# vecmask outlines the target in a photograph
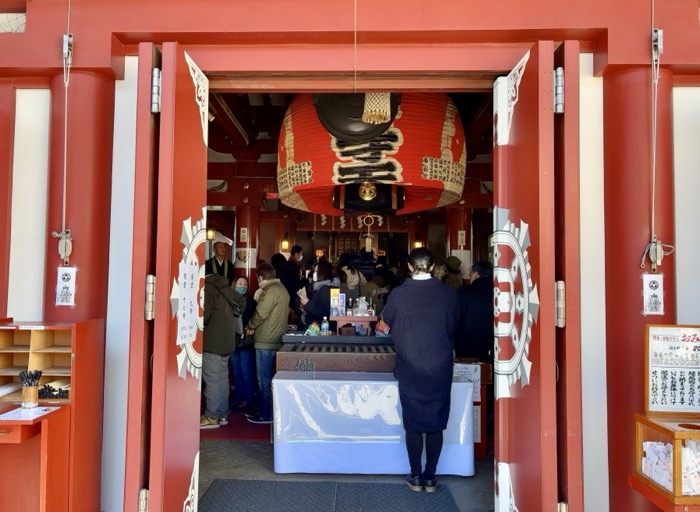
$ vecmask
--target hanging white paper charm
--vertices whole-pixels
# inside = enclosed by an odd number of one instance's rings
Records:
[[[59,266],[57,273],[56,298],[56,306],[64,306],[75,307],[75,293],[76,275],[77,267],[74,266],[70,267]]]
[[[642,275],[643,283],[643,315],[664,315],[664,293],[663,282],[664,274],[643,273]]]
[[[195,342],[197,332],[198,304],[197,297],[199,289],[199,265],[189,264],[181,261],[179,264],[179,296],[177,316],[178,324],[178,331],[177,344],[182,345]]]

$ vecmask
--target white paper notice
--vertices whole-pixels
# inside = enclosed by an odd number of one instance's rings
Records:
[[[57,275],[56,296],[56,306],[64,306],[75,307],[75,297],[76,275],[77,267],[58,267]]]
[[[466,245],[466,230],[458,230],[457,243],[457,245],[461,247],[462,246]]]
[[[461,262],[460,271],[462,279],[468,279],[472,264],[471,259],[471,254],[470,250],[451,250],[451,256],[454,256],[460,259]]]
[[[453,381],[464,382],[470,382],[474,383],[473,398],[473,402],[481,402],[481,396],[480,394],[481,390],[481,368],[479,364],[475,363],[454,363],[453,368]]]
[[[257,264],[257,249],[253,248],[235,248],[235,257],[234,268],[255,268]]]
[[[664,315],[664,295],[663,274],[652,274],[646,273],[642,275],[643,279],[643,315]]]
[[[199,277],[199,266],[179,262],[179,287],[178,310],[177,314],[178,322],[178,329],[177,344],[181,345],[194,342],[196,338],[198,307],[197,300]]]
[[[59,408],[57,407],[36,407],[32,408],[20,408],[12,410],[0,415],[0,421],[13,420],[33,420],[49,413]]]

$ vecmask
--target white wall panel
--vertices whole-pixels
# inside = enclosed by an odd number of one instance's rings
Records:
[[[126,434],[126,418],[128,383],[128,369],[131,291],[133,202],[135,167],[135,140],[137,76],[138,58],[126,56],[124,80],[116,81],[115,94],[115,103],[110,241],[109,261],[114,263],[109,265],[108,290],[108,301],[106,330],[104,419],[102,463],[102,497],[101,510],[107,512],[125,511],[123,504]]]
[[[47,233],[47,204],[50,114],[51,97],[49,89],[16,89],[15,132],[13,155],[11,226],[8,295],[8,315],[18,321],[42,321],[44,308],[46,247]],[[47,286],[46,293],[54,293]]]
[[[700,87],[677,88],[673,92],[674,168],[675,182],[675,253],[665,258],[675,258],[676,270],[676,284],[677,324],[700,324],[700,301],[698,297],[700,289],[700,272],[698,265],[700,258],[700,229],[698,225],[700,216]]]
[[[582,54],[580,58],[580,156],[581,284],[581,329],[583,444],[584,502],[586,511],[605,512],[609,510],[608,454],[607,433],[607,395],[606,372],[605,285],[604,165],[603,150],[603,79],[593,76],[593,54]]]

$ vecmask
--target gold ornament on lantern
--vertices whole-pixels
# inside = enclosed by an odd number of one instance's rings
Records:
[[[377,194],[377,190],[376,185],[370,182],[365,181],[360,185],[359,190],[359,197],[365,201],[370,201],[374,199]]]
[[[387,92],[381,93],[366,93],[365,97],[362,121],[369,124],[381,124],[389,122],[391,119],[391,106],[390,101],[391,95]]]

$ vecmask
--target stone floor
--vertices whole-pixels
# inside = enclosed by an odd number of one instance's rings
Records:
[[[246,479],[298,481],[309,480],[328,480],[348,482],[390,482],[403,481],[404,475],[357,475],[335,474],[276,474],[273,470],[273,445],[269,442],[233,441],[215,440],[202,440],[200,444],[200,470],[199,495],[202,496],[214,479]],[[490,450],[485,460],[475,460],[475,477],[443,476],[438,477],[439,484],[448,485],[461,512],[488,512],[494,510],[493,463],[493,454]]]

